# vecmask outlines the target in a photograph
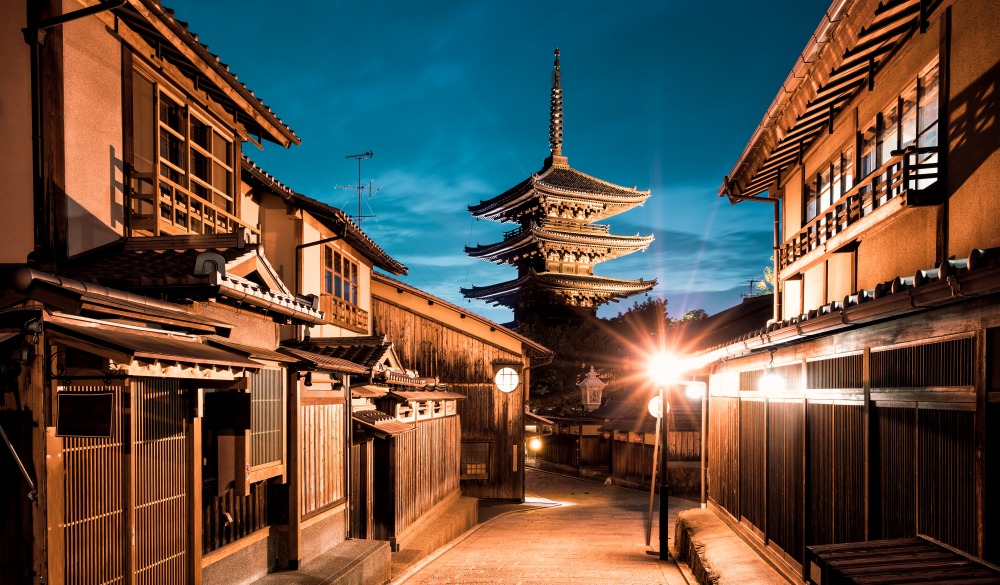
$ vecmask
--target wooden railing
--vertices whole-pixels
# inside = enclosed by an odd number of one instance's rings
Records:
[[[346,328],[359,333],[367,333],[369,324],[369,316],[368,312],[331,294],[321,294],[321,311],[325,314],[326,322]]]
[[[256,227],[246,224],[237,217],[187,189],[153,173],[132,173],[130,195],[130,225],[133,230],[146,231],[155,236],[166,234],[200,234],[233,233],[241,226],[256,234],[260,234]]]
[[[914,148],[910,147],[903,151],[894,151],[892,158],[858,183],[831,206],[811,220],[800,230],[783,244],[778,251],[778,264],[781,271],[891,200],[902,197],[907,205],[925,205],[934,202],[932,198],[920,196],[939,186],[939,151],[937,147]]]

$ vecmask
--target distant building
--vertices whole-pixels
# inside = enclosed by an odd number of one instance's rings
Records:
[[[563,111],[558,49],[554,67],[551,97],[550,140],[551,156],[545,160],[542,170],[496,197],[468,207],[475,217],[519,225],[505,234],[502,242],[465,248],[470,256],[517,267],[517,279],[490,285],[461,289],[465,297],[513,308],[515,322],[521,323],[530,315],[538,315],[548,319],[563,320],[596,314],[597,308],[608,302],[651,290],[656,280],[625,280],[593,275],[595,264],[648,248],[654,236],[618,236],[609,233],[609,226],[595,223],[642,204],[651,193],[607,183],[571,168],[562,153],[563,131]]]
[[[1000,81],[1000,3],[986,1],[838,0],[832,4],[719,192],[736,203],[775,206],[776,292],[770,325],[696,355],[710,376],[708,504],[794,580],[828,581],[815,573],[809,546],[924,536],[995,563],[1000,559],[1000,517],[989,496],[1000,486],[989,471],[1000,455],[997,439],[1000,337],[1000,210],[995,187],[1000,175],[1000,131],[996,114]]]

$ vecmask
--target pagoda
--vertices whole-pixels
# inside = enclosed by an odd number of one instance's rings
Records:
[[[594,275],[594,267],[601,262],[646,249],[654,239],[652,235],[621,236],[610,234],[608,225],[595,223],[645,203],[651,192],[619,186],[593,177],[571,168],[562,152],[563,132],[563,101],[560,73],[559,52],[557,48],[552,79],[549,140],[551,153],[540,171],[499,195],[468,208],[475,217],[519,225],[505,233],[501,242],[464,248],[470,256],[518,268],[516,279],[492,285],[460,289],[464,296],[513,309],[515,323],[521,323],[533,313],[547,320],[566,321],[594,315],[601,305],[651,290],[656,280],[625,280]]]

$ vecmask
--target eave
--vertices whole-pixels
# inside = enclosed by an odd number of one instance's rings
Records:
[[[837,0],[830,8],[780,89],[738,160],[719,189],[719,195],[751,197],[772,189],[788,168],[800,163],[803,154],[819,136],[830,131],[837,116],[865,88],[872,89],[874,77],[910,35],[927,27],[927,15],[941,2],[934,0],[922,7],[929,0],[894,0],[883,2],[872,0]]]

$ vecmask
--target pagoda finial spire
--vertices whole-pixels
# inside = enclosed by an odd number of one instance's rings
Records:
[[[559,57],[561,52],[556,48],[554,53],[555,57],[552,79],[550,114],[550,149],[553,157],[557,157],[562,156],[563,130],[563,101],[561,84],[560,63]]]

